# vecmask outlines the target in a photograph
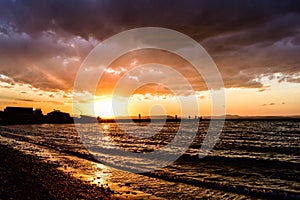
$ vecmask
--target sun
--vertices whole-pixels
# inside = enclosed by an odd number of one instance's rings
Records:
[[[96,96],[95,99],[97,99],[94,103],[93,108],[94,106],[94,115],[103,118],[113,118],[129,116],[128,111],[128,99],[125,97],[116,96],[112,97],[108,96],[109,97],[104,97]]]
[[[106,99],[97,100],[94,105],[94,111],[96,115],[102,118],[114,118],[114,114],[112,106],[112,100],[108,98]]]

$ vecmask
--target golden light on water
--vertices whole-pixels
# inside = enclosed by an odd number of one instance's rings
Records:
[[[109,125],[107,124],[105,124],[102,126],[103,130],[108,130],[109,129]]]

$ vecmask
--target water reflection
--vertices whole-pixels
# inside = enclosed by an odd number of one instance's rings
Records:
[[[299,123],[286,121],[278,122],[227,122],[219,141],[209,156],[202,160],[196,159],[207,126],[205,122],[199,124],[199,132],[189,150],[176,162],[160,171],[153,173],[149,176],[139,175],[113,169],[97,163],[84,146],[81,139],[73,125],[38,125],[32,126],[21,125],[9,127],[0,127],[0,143],[15,149],[25,154],[34,155],[44,162],[57,165],[58,168],[71,176],[90,184],[108,187],[115,191],[116,195],[143,195],[153,195],[167,198],[171,195],[177,199],[180,191],[181,198],[212,197],[219,197],[223,196],[235,198],[245,197],[240,192],[244,194],[265,195],[296,197],[294,194],[299,193],[299,149],[300,134]],[[176,124],[164,127],[162,134],[158,134],[151,138],[142,138],[138,140],[133,136],[138,127],[128,126],[129,134],[125,135],[113,124],[102,124],[105,132],[115,144],[128,151],[135,152],[148,152],[158,149],[172,139],[172,135],[177,129]],[[101,124],[83,124],[82,128],[88,132],[88,137],[97,136]],[[100,145],[102,149],[109,149],[113,147]],[[209,188],[203,188],[198,185],[209,185]],[[114,161],[114,157],[107,155],[110,160]],[[224,191],[215,188],[225,188]],[[139,160],[130,160],[135,163]],[[101,143],[98,138],[97,142]]]

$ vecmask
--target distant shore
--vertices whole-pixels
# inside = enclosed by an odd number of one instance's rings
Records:
[[[71,117],[69,113],[62,112],[59,110],[55,110],[45,115],[43,114],[41,109],[34,109],[30,107],[6,107],[4,111],[0,111],[0,125],[30,124],[57,124],[90,123],[112,123],[121,122],[128,123],[132,122],[139,123],[156,123],[173,122],[177,123],[182,122],[197,122],[213,120],[239,121],[253,121],[258,120],[262,121],[287,120],[300,121],[300,116],[243,116],[235,115],[213,116],[189,116],[187,117],[175,115],[174,116],[168,115],[146,116],[141,117],[141,113],[137,116],[118,117],[112,118],[104,118],[92,116],[81,115],[76,117],[75,116]]]
[[[217,117],[205,117],[198,119],[180,118],[176,119],[170,118],[172,119],[161,119],[157,118],[151,119],[152,118],[134,119],[126,118],[106,119],[101,119],[97,121],[100,123],[114,123],[118,122],[123,123],[128,123],[132,122],[139,123],[159,123],[166,122],[166,123],[170,122],[174,122],[178,123],[183,122],[197,122],[215,120],[237,121],[285,121],[283,120],[292,121],[300,121],[300,117],[294,117],[270,116],[266,116],[258,117],[260,116],[256,117],[231,117],[227,118]]]

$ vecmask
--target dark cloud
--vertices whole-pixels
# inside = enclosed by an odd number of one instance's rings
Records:
[[[4,85],[0,85],[0,88],[11,89],[14,87],[9,85],[2,86]]]
[[[57,101],[42,100],[38,100],[27,98],[21,98],[9,96],[6,96],[2,95],[1,97],[2,101],[3,99],[7,99],[10,100],[9,103],[13,103],[13,104],[15,103],[11,101],[15,101],[28,102],[33,102],[38,103],[47,102],[59,105],[63,105],[64,103]]]
[[[257,91],[259,92],[263,92],[267,90],[270,90],[270,86],[266,86],[261,88]]]
[[[261,106],[275,106],[277,104],[273,102],[268,104],[264,104]]]
[[[300,59],[299,55],[300,49],[300,1],[292,0],[262,0],[256,1],[252,0],[242,1],[237,0],[223,1],[210,1],[128,0],[113,1],[107,0],[96,1],[94,0],[54,1],[38,0],[16,1],[0,1],[0,74],[4,75],[1,80],[10,84],[19,83],[29,83],[35,87],[45,90],[62,90],[67,91],[71,89],[78,69],[82,61],[91,49],[100,41],[112,35],[131,28],[150,26],[156,26],[174,29],[189,35],[203,45],[216,62],[224,79],[225,87],[236,87],[259,88],[261,92],[265,86],[257,78],[262,75],[271,76],[275,73],[283,73],[282,81],[299,83],[300,78],[293,75],[300,72]],[[3,77],[8,77],[5,81]]]
[[[296,77],[298,78],[288,78],[287,81],[296,83],[300,83],[300,77]]]
[[[29,0],[27,1],[5,1],[0,3],[2,16],[3,17],[14,22],[21,31],[32,33],[37,33],[44,30],[53,29],[63,29],[75,35],[87,37],[90,35],[94,35],[99,38],[106,37],[125,29],[144,26],[160,26],[175,29],[198,37],[202,39],[225,32],[252,28],[265,23],[274,18],[283,16],[290,13],[299,13],[300,2],[293,0],[280,1],[264,0],[255,1],[251,0],[240,2],[239,0],[221,1],[200,1],[196,0],[186,1],[167,0],[163,1],[159,0],[117,0],[113,1],[109,0],[75,0],[71,2],[56,0],[51,1],[43,0]],[[278,34],[273,32],[272,35]]]

